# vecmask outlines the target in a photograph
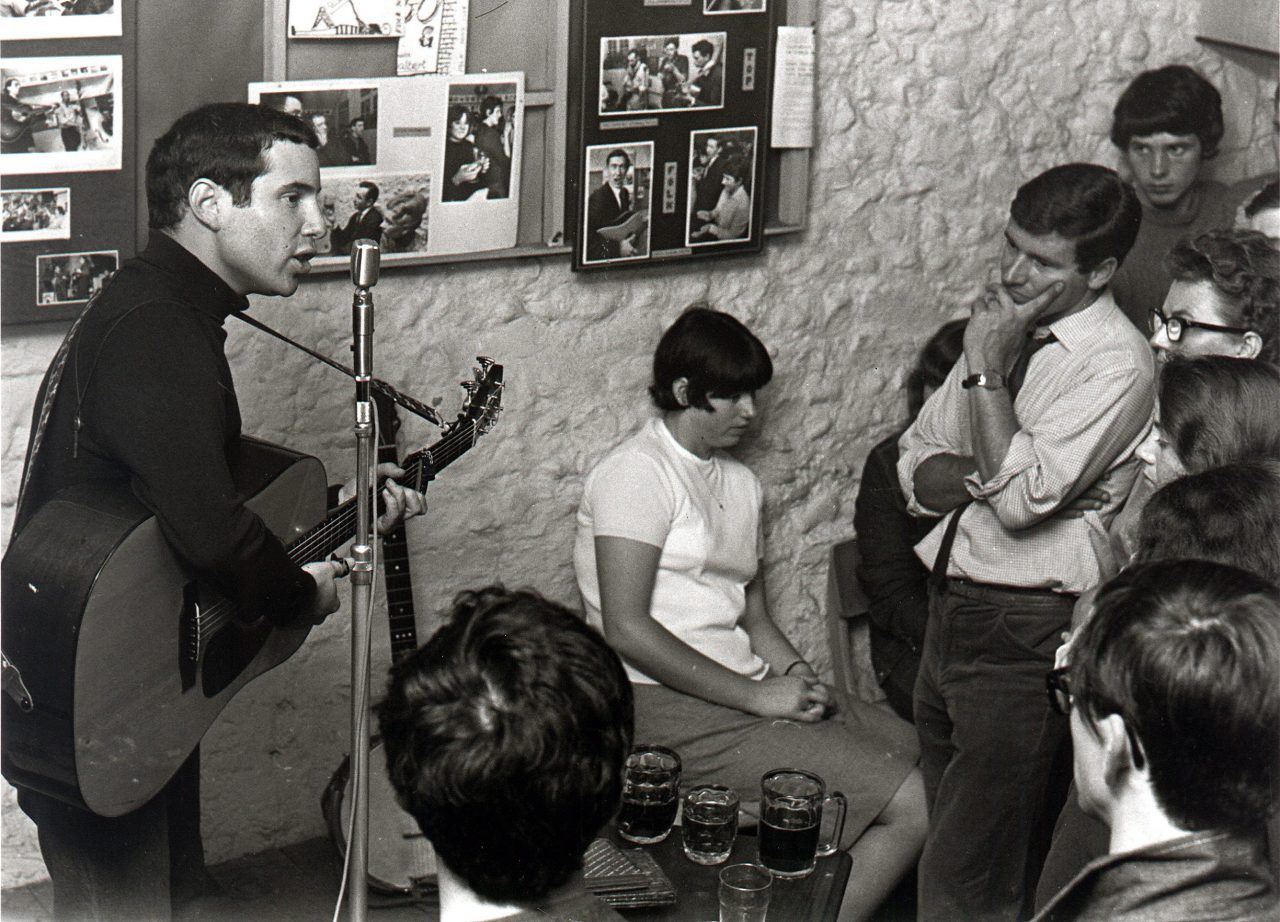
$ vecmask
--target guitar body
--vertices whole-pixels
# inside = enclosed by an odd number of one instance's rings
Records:
[[[264,620],[247,624],[232,617],[229,604],[200,583],[171,550],[156,521],[128,492],[82,487],[65,490],[41,508],[8,548],[3,567],[3,629],[5,655],[22,674],[34,707],[25,713],[6,695],[3,701],[3,770],[10,782],[45,792],[103,816],[118,816],[140,807],[157,794],[187,758],[225,705],[246,683],[284,661],[300,647],[310,628],[275,629]],[[325,519],[326,477],[320,461],[254,440],[245,440],[234,470],[247,503],[285,543]]]
[[[411,815],[401,808],[386,770],[386,759],[383,744],[377,739],[371,741],[369,763],[369,831],[367,877],[371,889],[390,895],[413,895],[421,893],[424,885],[434,887],[437,882],[437,868],[434,850]],[[340,852],[345,855],[350,835],[351,817],[350,806],[353,795],[349,757],[338,766],[322,801],[330,835]]]

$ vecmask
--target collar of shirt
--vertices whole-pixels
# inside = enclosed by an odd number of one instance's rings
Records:
[[[1055,321],[1046,328],[1038,328],[1032,332],[1032,337],[1042,337],[1051,333],[1070,351],[1085,348],[1107,338],[1110,325],[1102,321],[1106,315],[1119,310],[1109,289],[1104,289],[1096,299],[1085,309]]]
[[[178,277],[183,284],[188,303],[195,309],[213,317],[220,323],[233,313],[246,310],[249,305],[247,297],[238,294],[223,280],[188,250],[166,233],[152,232],[147,246],[138,258]]]

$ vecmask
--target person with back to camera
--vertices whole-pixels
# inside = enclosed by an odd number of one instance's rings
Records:
[[[401,805],[413,816],[438,856],[441,922],[500,918],[509,922],[617,922],[622,917],[583,889],[581,875],[584,851],[616,811],[621,797],[623,764],[633,737],[633,695],[619,659],[597,632],[564,607],[530,590],[509,591],[497,585],[458,594],[446,621],[420,649],[392,668],[387,695],[377,709],[389,774]]]
[[[1237,220],[1237,226],[1259,232],[1266,236],[1273,248],[1280,249],[1280,181],[1273,180],[1261,188],[1246,202],[1241,207]]]
[[[1170,519],[1156,502],[1185,477],[1250,462],[1265,465],[1280,461],[1280,369],[1261,361],[1220,356],[1206,356],[1169,362],[1159,380],[1158,417],[1139,451],[1144,461],[1144,474],[1152,489],[1134,527],[1134,562],[1171,554],[1173,529],[1165,542],[1150,523]],[[1070,795],[1055,825],[1052,843],[1036,892],[1036,907],[1042,907],[1089,861],[1105,853],[1107,830],[1102,823],[1088,815]],[[1276,533],[1261,541],[1261,547],[1249,545],[1266,532],[1242,516],[1236,523],[1236,541],[1211,543],[1213,535],[1221,535],[1223,522],[1205,517],[1184,525],[1201,535],[1194,554],[1239,566],[1256,566],[1261,548],[1275,547]],[[1229,485],[1231,491],[1248,490],[1255,503],[1266,503],[1274,494],[1261,479],[1257,483]],[[1094,610],[1093,592],[1083,595],[1072,618],[1077,632]],[[1058,652],[1054,661],[1060,667],[1071,659],[1077,639],[1071,638]],[[1256,571],[1268,578],[1280,577],[1280,558]],[[1227,487],[1223,487],[1222,507],[1236,505]]]
[[[1128,318],[1141,330],[1146,330],[1150,312],[1162,305],[1171,281],[1162,261],[1177,240],[1216,228],[1229,228],[1234,222],[1235,204],[1227,185],[1201,177],[1206,162],[1216,156],[1224,131],[1220,93],[1192,67],[1173,65],[1140,73],[1129,85],[1116,103],[1110,137],[1128,170],[1142,203],[1142,225],[1130,254],[1111,281],[1115,299]]]
[[[864,464],[853,517],[859,548],[858,578],[869,601],[871,656],[876,678],[893,709],[905,720],[913,721],[913,693],[928,614],[927,570],[914,553],[914,547],[936,524],[937,518],[910,516],[897,479],[898,443],[905,426],[875,445]],[[928,396],[941,385],[963,349],[963,335],[967,320],[957,319],[944,324],[926,343],[907,381],[909,423],[915,419]]]
[[[1084,628],[1069,667],[1054,670],[1047,681],[1056,708],[1070,716],[1079,804],[1110,828],[1106,855],[1092,862],[1036,916],[1036,922],[1135,922],[1214,919],[1235,922],[1274,920],[1280,915],[1275,886],[1264,860],[1263,823],[1274,806],[1280,744],[1280,592],[1274,583],[1236,567],[1202,560],[1175,559],[1137,565],[1109,582],[1099,595],[1095,615]]]
[[[911,728],[886,710],[832,693],[777,626],[768,611],[762,565],[762,487],[752,471],[726,453],[738,444],[756,416],[756,394],[772,377],[773,365],[763,344],[734,317],[695,303],[662,336],[655,351],[650,393],[661,414],[599,460],[587,476],[578,516],[573,564],[588,616],[623,659],[636,696],[637,737],[675,749],[683,761],[682,784],[719,783],[733,787],[745,801],[755,800],[763,773],[782,765],[811,770],[849,798],[848,816],[840,845],[854,859],[840,919],[865,919],[916,860],[926,827],[923,793]]]

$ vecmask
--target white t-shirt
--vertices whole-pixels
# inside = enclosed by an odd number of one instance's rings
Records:
[[[653,419],[607,455],[588,473],[578,514],[574,558],[576,575],[590,624],[602,628],[594,539],[599,536],[622,537],[662,548],[650,610],[652,617],[683,642],[734,672],[760,680],[769,666],[752,651],[749,636],[738,623],[745,609],[745,587],[756,575],[762,552],[761,515],[762,491],[756,476],[742,463],[719,453],[705,461],[680,446],[661,419]],[[661,684],[626,663],[631,681],[644,684]]]

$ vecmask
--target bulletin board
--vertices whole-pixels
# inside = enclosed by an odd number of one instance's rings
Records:
[[[136,39],[135,0],[116,0],[109,14],[0,20],[6,38],[0,70],[6,83],[15,81],[17,104],[6,101],[4,148],[0,155],[0,196],[3,200],[4,226],[0,233],[0,323],[7,325],[65,320],[77,316],[118,263],[134,253],[136,192],[130,167],[136,156]]]
[[[569,132],[566,213],[572,216],[574,270],[595,270],[760,251],[762,245],[767,177],[776,0],[693,0],[681,3],[655,3],[650,0],[574,0],[569,97],[574,120]]]

